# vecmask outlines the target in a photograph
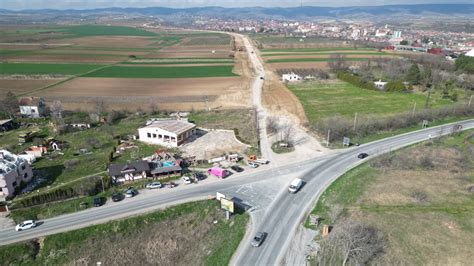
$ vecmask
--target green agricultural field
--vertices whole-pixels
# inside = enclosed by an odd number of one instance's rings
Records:
[[[330,80],[332,81],[308,82],[287,85],[288,87],[300,100],[305,110],[305,112],[310,122],[314,122],[327,117],[338,115],[349,117],[353,117],[356,112],[359,114],[386,115],[402,112],[409,112],[413,107],[415,103],[420,108],[424,107],[427,96],[415,93],[408,94],[402,93],[389,93],[362,89],[348,83],[337,80]],[[449,99],[440,99],[440,97],[433,96],[430,105],[433,107],[437,107],[452,103]]]
[[[75,75],[89,72],[93,70],[104,66],[103,65],[85,64],[62,64],[24,63],[0,63],[0,74],[4,75],[19,74],[26,74],[24,75],[33,74],[52,74],[71,75]]]
[[[38,240],[32,240],[0,247],[0,260],[3,265],[58,265],[95,264],[99,261],[106,265],[122,265],[126,264],[137,265],[227,265],[245,234],[247,223],[250,217],[245,213],[235,213],[228,222],[217,201],[208,200],[196,202],[187,203],[135,217],[119,220],[44,237],[39,245]]]
[[[63,33],[68,37],[78,37],[101,36],[155,36],[158,34],[140,29],[130,27],[118,26],[93,25],[81,25],[79,26],[71,26],[63,28]]]
[[[282,53],[266,53],[262,54],[263,57],[282,56],[293,56],[291,55],[300,56],[323,55],[332,55],[336,54],[347,55],[387,55],[387,53],[383,52],[366,52],[360,51],[362,52],[352,51],[351,49],[351,52],[344,52],[330,51],[324,52],[326,51],[318,52],[302,52]]]
[[[136,65],[167,65],[171,64],[175,65],[184,64],[212,64],[229,65],[233,65],[234,62],[231,60],[225,60],[227,61],[221,60],[208,60],[210,61],[204,60],[158,60],[160,61],[146,62],[138,62],[130,61],[122,63],[123,64]]]
[[[225,77],[238,76],[232,72],[233,66],[230,66],[206,66],[184,67],[137,67],[115,66],[105,68],[85,75],[85,77],[105,77],[128,78],[187,78],[210,77]]]
[[[354,50],[367,51],[376,51],[376,49],[372,48],[358,48],[356,49],[352,47],[331,47],[329,48],[290,48],[262,49],[263,54],[267,53],[278,52],[320,52],[341,51],[350,51]]]
[[[265,62],[269,63],[279,63],[298,62],[329,62],[337,60],[337,59],[332,58],[329,57],[325,58],[298,58],[278,59],[270,59]],[[347,57],[343,60],[348,61],[367,61],[370,59],[368,58],[353,58]]]
[[[324,224],[328,224],[336,228],[346,219],[370,226],[381,233],[385,242],[382,252],[369,263],[375,265],[467,265],[471,264],[474,253],[470,243],[474,243],[474,200],[472,193],[474,174],[472,151],[474,145],[473,130],[420,144],[376,158],[346,173],[329,186],[321,196],[312,213],[321,217]],[[316,228],[307,219],[306,227]]]

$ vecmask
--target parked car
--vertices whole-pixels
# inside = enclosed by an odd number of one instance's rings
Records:
[[[243,168],[237,165],[235,165],[231,167],[231,169],[237,172],[242,172],[245,170]]]
[[[137,189],[136,191],[133,187],[129,187],[126,191],[125,194],[127,198],[130,198],[136,196],[138,194]]]
[[[95,207],[99,207],[103,205],[103,198],[101,197],[94,197],[93,200],[93,204]]]
[[[193,175],[194,178],[200,181],[201,180],[203,180],[207,178],[207,175],[202,172],[194,172]]]
[[[118,192],[114,192],[112,195],[112,201],[115,202],[121,201],[124,197],[122,193]]]
[[[191,184],[192,183],[192,179],[190,177],[186,176],[184,176],[183,179],[184,183],[187,184]]]
[[[267,235],[267,233],[265,232],[257,232],[257,233],[253,238],[251,242],[251,244],[252,246],[257,247],[261,246],[261,245],[265,239]]]
[[[147,189],[153,189],[162,188],[163,185],[158,181],[150,183],[149,182],[146,186]]]
[[[253,168],[255,168],[259,167],[259,165],[253,162],[248,162],[248,165]]]
[[[33,220],[26,220],[21,223],[17,225],[16,224],[15,230],[17,231],[21,231],[29,229],[36,227],[36,222]]]
[[[367,153],[360,153],[358,156],[359,159],[363,159],[369,156]]]
[[[173,182],[170,182],[166,185],[170,188],[173,188],[177,186],[177,184]]]

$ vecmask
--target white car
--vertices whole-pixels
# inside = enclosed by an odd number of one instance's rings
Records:
[[[15,229],[17,231],[21,231],[29,229],[36,227],[36,224],[34,220],[26,220],[28,221],[24,221],[16,226]]]
[[[183,178],[184,183],[187,184],[191,184],[192,182],[193,181],[189,178],[191,177],[185,176]]]
[[[147,189],[153,189],[162,188],[162,184],[161,183],[157,181],[157,182],[148,183],[146,186]]]
[[[255,168],[259,167],[259,165],[253,162],[248,162],[248,165],[253,168]]]

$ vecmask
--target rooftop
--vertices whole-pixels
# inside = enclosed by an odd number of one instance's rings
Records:
[[[17,168],[21,163],[22,163],[26,161],[22,158],[6,150],[0,150],[0,174],[8,173],[9,172]]]
[[[23,97],[19,99],[19,106],[37,106],[42,102],[42,98],[38,97]]]
[[[189,122],[188,122],[181,120],[163,120],[159,121],[155,121],[149,125],[143,128],[158,128],[178,135],[187,131],[195,127],[195,125]]]

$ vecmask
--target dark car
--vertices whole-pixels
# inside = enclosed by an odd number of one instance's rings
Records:
[[[122,193],[118,192],[114,192],[112,195],[112,200],[113,202],[117,202],[121,201],[124,197]]]
[[[358,156],[359,159],[363,159],[369,156],[367,153],[360,153]]]
[[[237,172],[242,172],[245,170],[243,168],[237,165],[235,165],[231,167],[231,169]]]
[[[267,235],[267,233],[265,232],[257,232],[257,233],[254,237],[251,242],[251,245],[255,247],[259,247],[263,242],[265,239]]]
[[[103,205],[103,198],[101,197],[94,197],[93,200],[93,204],[95,207],[99,207]]]
[[[207,175],[202,172],[195,172],[194,171],[193,176],[195,179],[201,181],[199,180],[203,180],[207,178]]]

